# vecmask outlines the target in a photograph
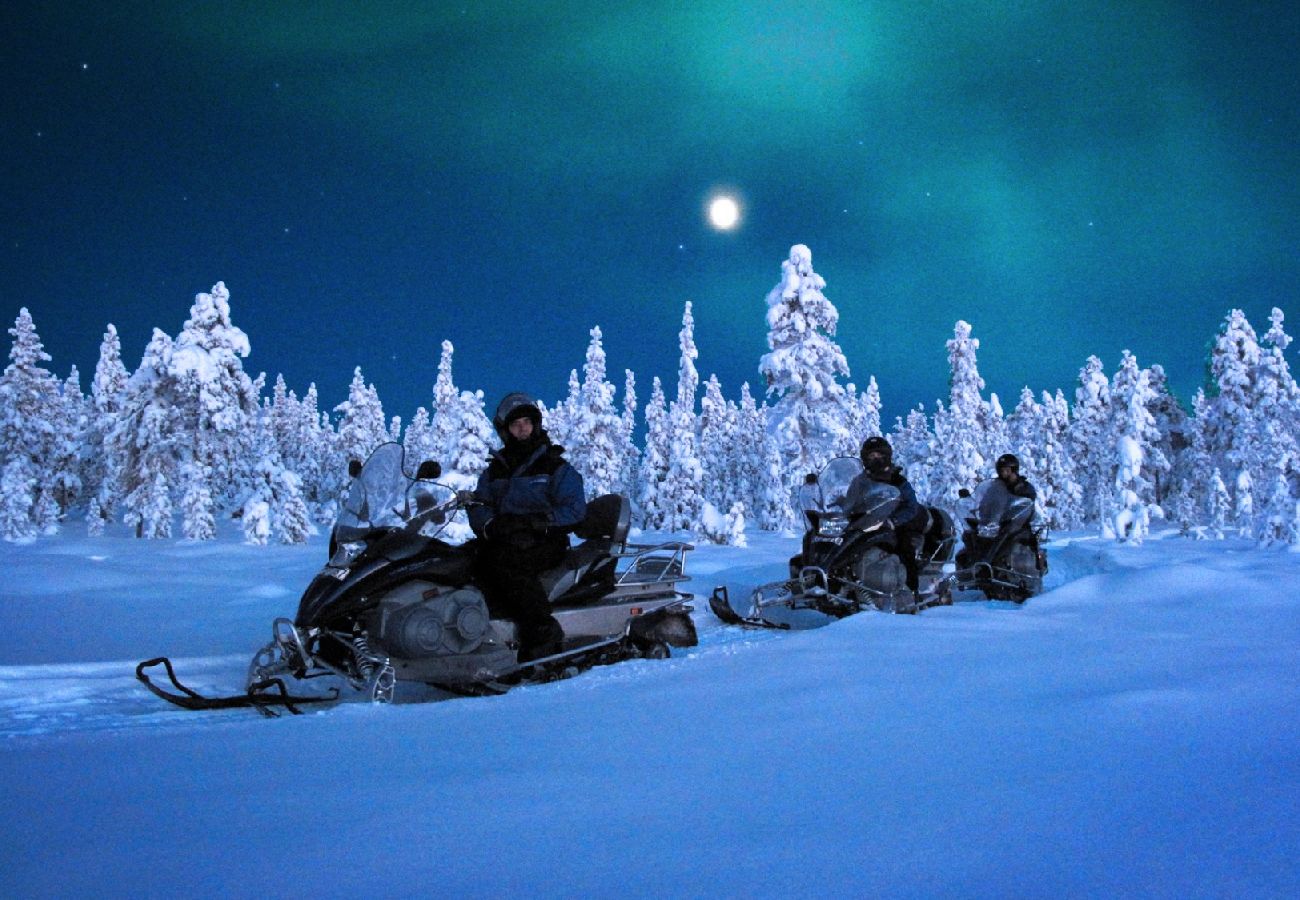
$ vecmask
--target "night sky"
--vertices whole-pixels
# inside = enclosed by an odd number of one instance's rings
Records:
[[[613,382],[632,367],[643,404],[655,374],[675,385],[682,304],[693,300],[701,376],[716,372],[733,399],[765,353],[764,300],[792,243],[806,243],[842,319],[838,338],[860,387],[875,374],[890,417],[947,394],[946,341],[959,317],[973,323],[984,378],[1010,411],[1022,386],[1072,390],[1087,355],[1097,354],[1112,372],[1126,347],[1144,364],[1163,363],[1184,403],[1203,379],[1206,348],[1227,310],[1240,306],[1262,332],[1275,304],[1300,335],[1300,20],[1295,2],[945,2],[612,4],[603,2],[402,3],[6,2],[1,10],[0,310],[6,325],[27,305],[61,378],[75,362],[87,390],[105,323],[116,324],[133,370],[154,326],[176,335],[196,293],[225,280],[235,320],[253,343],[246,369],[283,375],[300,394],[315,380],[325,408],[343,400],[355,365],[375,384],[390,416],[430,402],[441,340],[454,342],[456,383],[497,396],[515,388],[559,400],[571,368],[581,368],[591,326],[601,325]],[[743,219],[730,233],[711,229],[703,209],[724,188],[741,200]]]

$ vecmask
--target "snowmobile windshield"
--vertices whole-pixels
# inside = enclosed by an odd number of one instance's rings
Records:
[[[385,443],[373,452],[351,485],[335,527],[343,533],[358,533],[385,527],[401,527],[413,517],[432,509],[450,499],[453,493],[450,488],[430,481],[416,480],[405,474],[403,446],[396,443]]]
[[[973,499],[977,505],[978,521],[982,531],[986,529],[996,531],[1003,523],[1013,521],[1023,524],[1033,515],[1033,500],[1012,494],[1001,480],[995,478],[985,481],[977,488]]]
[[[901,500],[901,494],[898,488],[893,485],[865,478],[858,485],[856,490],[850,491],[850,514],[855,518],[854,527],[867,528],[881,522],[889,517]]]
[[[818,477],[817,484],[818,489],[806,502],[815,502],[814,511],[827,513],[832,512],[846,513],[850,485],[864,470],[861,461],[854,457],[838,457],[829,461]]]

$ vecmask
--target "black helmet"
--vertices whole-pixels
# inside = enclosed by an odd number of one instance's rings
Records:
[[[1008,468],[1017,473],[1020,471],[1020,464],[1018,459],[1014,454],[1006,453],[1001,456],[996,460],[995,467],[995,471],[1000,472],[1003,468]]]
[[[890,444],[884,437],[874,436],[865,440],[861,446],[860,455],[862,462],[869,468],[873,468],[868,461],[869,456],[875,457],[883,462],[883,466],[892,465],[892,448]]]
[[[508,426],[512,421],[524,417],[531,419],[535,430],[541,429],[541,412],[535,400],[528,394],[521,392],[513,392],[508,394],[500,401],[493,419],[494,428],[503,441],[506,439]]]

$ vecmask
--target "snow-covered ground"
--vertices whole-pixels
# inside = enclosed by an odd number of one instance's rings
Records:
[[[1168,536],[1131,548],[1082,537],[1051,544],[1049,590],[1022,607],[973,601],[911,617],[864,614],[815,630],[781,633],[723,628],[702,601],[714,583],[745,585],[780,576],[795,539],[758,534],[749,549],[704,547],[691,557],[701,644],[666,661],[635,661],[498,697],[376,706],[353,702],[270,720],[248,710],[192,714],[161,702],[134,681],[134,663],[157,654],[173,656],[182,680],[217,694],[240,690],[247,661],[323,560],[322,537],[300,547],[247,547],[232,536],[204,544],[62,537],[0,547],[0,796],[5,816],[0,864],[6,896],[458,896],[1300,896],[1300,554],[1256,550],[1245,542],[1192,542]]]

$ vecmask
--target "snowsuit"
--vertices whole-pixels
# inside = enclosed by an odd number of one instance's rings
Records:
[[[999,476],[980,483],[971,499],[975,507],[968,512],[972,518],[991,519],[1004,507],[1011,497],[1018,497],[1036,500],[1037,496],[1036,490],[1028,480],[1022,477],[1011,487]],[[1024,542],[1028,544],[1034,552],[1040,571],[1047,572],[1047,560],[1039,542],[1039,534],[1030,526],[1025,532]],[[958,565],[969,565],[969,560],[963,561],[963,554],[958,554]]]
[[[846,507],[851,513],[865,491],[869,481],[875,481],[892,485],[900,491],[900,502],[889,518],[889,523],[895,534],[894,551],[904,566],[908,588],[916,593],[919,585],[919,573],[915,549],[923,535],[928,522],[928,516],[918,500],[914,490],[903,474],[901,468],[891,465],[886,469],[878,471],[864,470],[850,485],[847,495]]]
[[[470,507],[468,521],[480,540],[476,555],[477,580],[484,592],[492,614],[512,619],[520,630],[520,662],[558,652],[564,633],[553,615],[539,574],[562,563],[569,544],[567,533],[585,518],[586,504],[582,476],[562,458],[563,449],[551,443],[544,430],[538,429],[527,442],[508,437],[502,450],[494,452],[474,491],[478,504]]]

